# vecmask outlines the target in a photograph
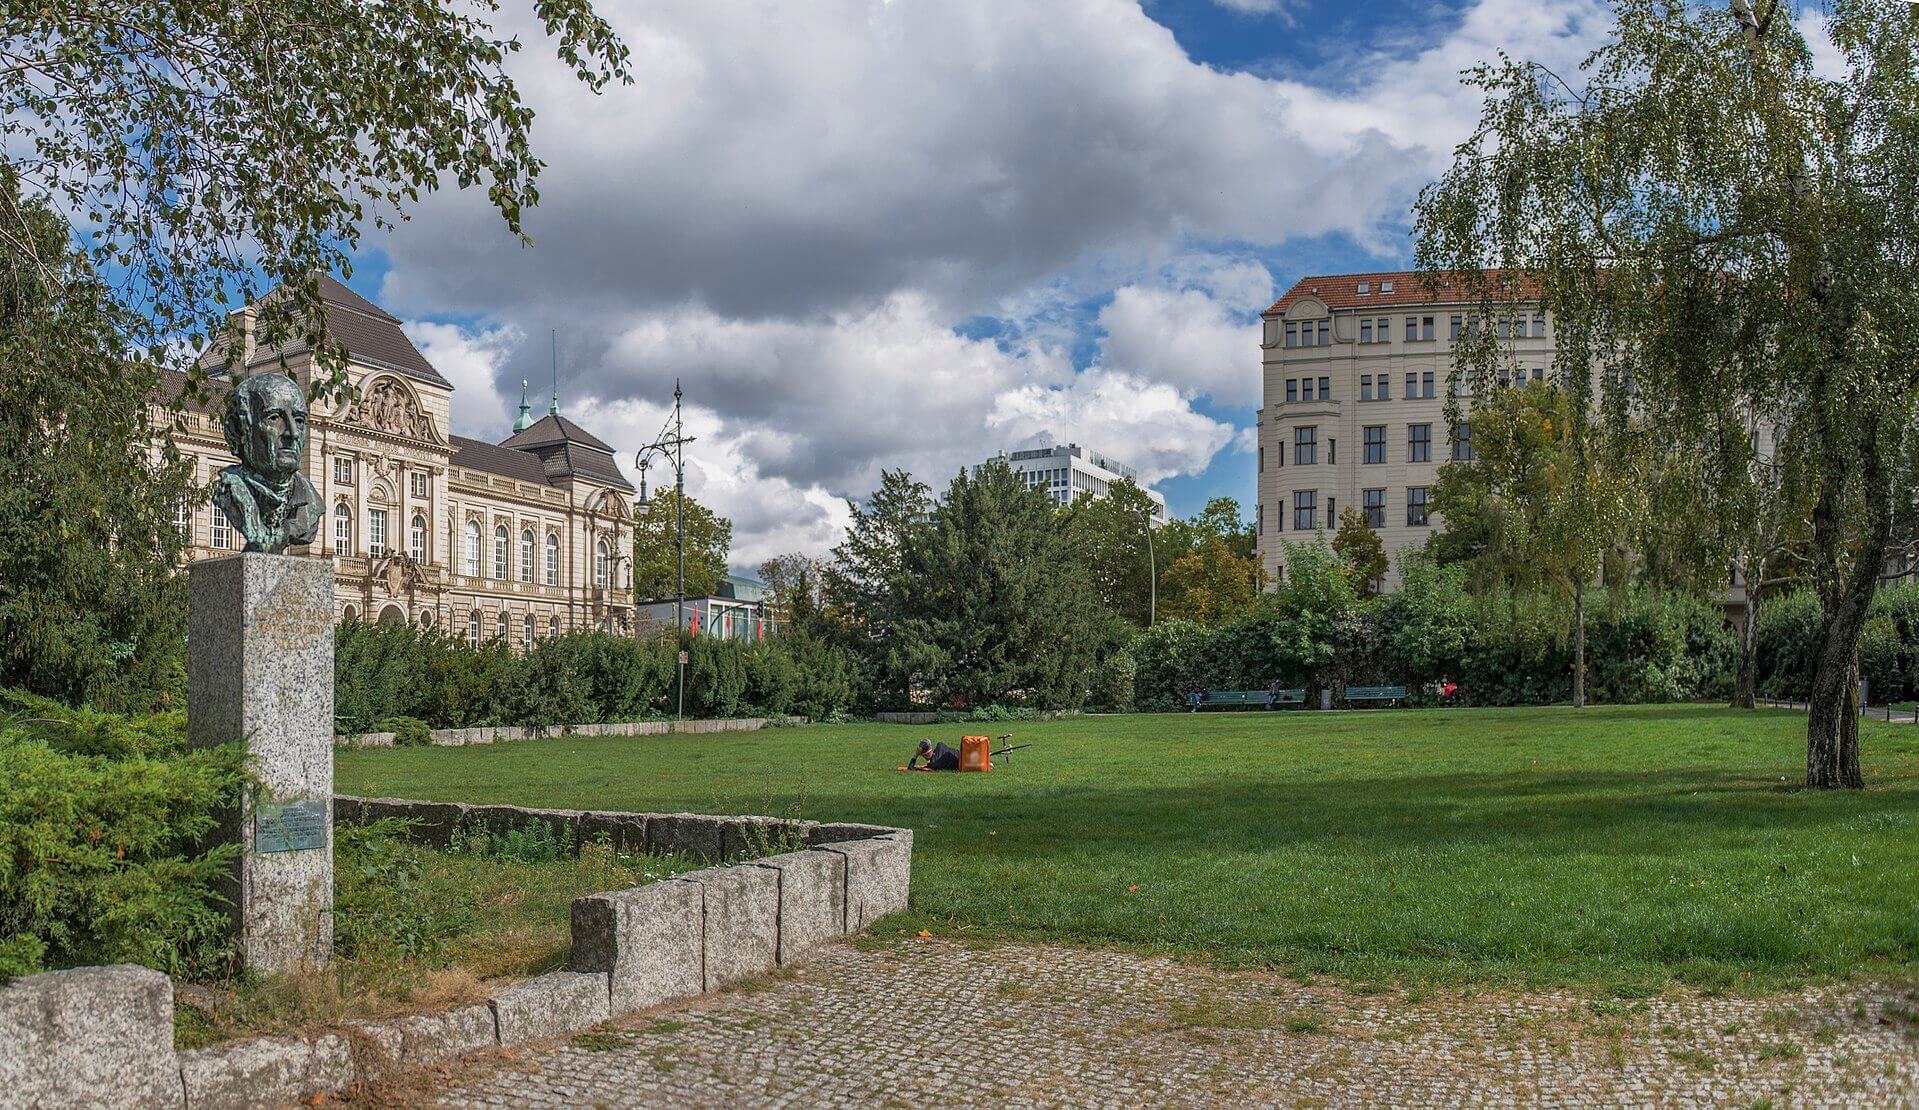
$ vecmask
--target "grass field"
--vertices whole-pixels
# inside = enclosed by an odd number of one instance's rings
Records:
[[[1037,745],[986,776],[896,772],[922,734],[950,741],[990,726],[821,726],[702,736],[554,740],[471,748],[341,752],[337,788],[364,795],[628,810],[786,813],[910,826],[917,831],[912,913],[902,925],[945,933],[1132,945],[1223,961],[1366,980],[1564,984],[1629,993],[1677,981],[1717,989],[1761,989],[1835,975],[1919,975],[1919,727],[1865,723],[1866,792],[1803,793],[1803,714],[1671,707],[1118,716],[994,726]]]

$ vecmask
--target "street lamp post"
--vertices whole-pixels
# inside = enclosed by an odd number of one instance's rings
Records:
[[[669,432],[664,429],[658,441],[640,448],[636,455],[636,465],[640,472],[639,508],[647,509],[647,472],[654,454],[673,466],[675,473],[677,582],[675,603],[677,664],[677,698],[676,719],[683,719],[687,652],[680,645],[679,637],[685,630],[684,607],[685,603],[684,456],[685,446],[694,440],[683,435],[682,410],[683,393],[680,384],[676,379],[673,414]]]

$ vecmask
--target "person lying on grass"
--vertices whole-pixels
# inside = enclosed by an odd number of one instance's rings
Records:
[[[935,745],[931,740],[923,739],[918,744],[916,752],[907,765],[906,770],[941,771],[957,771],[959,767],[960,752],[942,742]],[[924,766],[919,765],[922,760],[926,761]]]

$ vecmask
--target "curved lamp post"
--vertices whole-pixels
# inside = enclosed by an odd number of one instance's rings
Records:
[[[640,472],[639,509],[644,510],[648,508],[647,473],[655,455],[673,467],[675,473],[677,584],[675,604],[676,642],[685,629],[684,449],[693,439],[683,436],[681,385],[676,379],[673,414],[669,431],[663,430],[660,439],[636,451],[636,465]],[[677,654],[677,700],[676,719],[683,719],[687,652],[679,650]]]

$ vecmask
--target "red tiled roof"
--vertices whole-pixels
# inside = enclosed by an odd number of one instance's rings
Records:
[[[1478,299],[1475,290],[1464,274],[1454,273],[1441,276],[1437,290],[1428,287],[1428,279],[1436,275],[1415,271],[1400,271],[1311,276],[1300,279],[1264,314],[1280,314],[1301,298],[1315,296],[1333,310],[1373,307],[1387,308],[1442,303],[1468,303]],[[1517,283],[1523,297],[1537,297],[1538,287],[1536,279],[1520,276]],[[1371,292],[1362,294],[1357,291],[1359,283],[1366,283]],[[1391,292],[1381,292],[1383,282],[1392,284]],[[1493,271],[1488,274],[1497,278],[1499,272]]]

